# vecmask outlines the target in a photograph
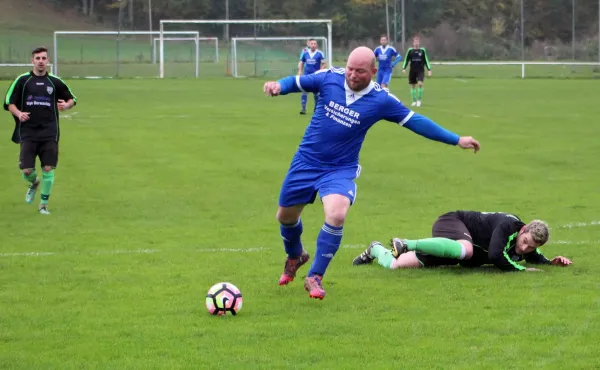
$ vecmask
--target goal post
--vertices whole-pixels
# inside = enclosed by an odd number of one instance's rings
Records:
[[[152,63],[153,36],[160,36],[160,31],[54,31],[53,40],[53,73],[59,75],[59,65],[69,64],[71,71],[68,76],[86,77],[92,74],[96,77],[110,77],[112,68],[120,64],[128,64],[130,73],[134,77],[157,77],[160,73]],[[196,31],[166,31],[162,36],[175,37],[184,37],[199,39],[201,35]],[[68,40],[61,41],[60,37],[77,36],[84,40]],[[149,38],[140,39],[136,36],[149,36]],[[191,54],[190,57],[196,59],[194,63],[199,61]],[[125,40],[126,36],[133,40]],[[120,47],[118,42],[124,43]],[[121,54],[117,49],[121,48]]]
[[[165,41],[195,41],[198,45],[199,50],[197,59],[201,59],[202,49],[200,45],[200,41],[214,41],[214,47],[215,53],[213,59],[215,64],[219,62],[219,39],[216,37],[166,37],[162,39]],[[159,44],[160,38],[155,36],[153,39],[153,56],[152,63],[157,65],[158,58]]]
[[[236,26],[245,25],[254,26],[254,36],[256,36],[256,27],[263,27],[280,25],[311,25],[309,24],[325,26],[327,29],[326,34],[327,46],[326,55],[328,59],[328,64],[332,65],[333,61],[332,38],[332,19],[301,19],[283,20],[281,19],[269,20],[201,20],[166,19],[160,21],[159,51],[160,59],[160,70],[159,77],[164,79],[164,69],[165,65],[164,56],[164,38],[168,31],[164,29],[169,25],[194,25],[198,26],[202,25],[214,27],[225,26],[225,41],[229,40],[229,25]]]
[[[326,37],[320,36],[290,36],[288,37],[283,36],[279,37],[235,37],[231,38],[231,69],[233,77],[248,77],[244,74],[240,73],[242,63],[247,64],[246,58],[241,57],[239,51],[239,44],[244,42],[253,43],[253,50],[259,49],[269,57],[269,65],[275,64],[275,68],[280,67],[291,67],[296,68],[298,64],[300,55],[297,48],[297,44],[294,44],[292,48],[288,48],[289,53],[285,53],[281,56],[277,55],[269,55],[266,45],[276,43],[274,42],[302,41],[304,42],[309,39],[313,39],[319,42],[323,47],[325,56],[327,59],[328,42]],[[257,76],[257,69],[256,52],[254,52],[254,60],[250,62],[254,68],[253,76]],[[284,75],[291,74],[286,69]],[[285,47],[281,47],[277,50],[285,49]],[[266,75],[267,69],[263,70]]]

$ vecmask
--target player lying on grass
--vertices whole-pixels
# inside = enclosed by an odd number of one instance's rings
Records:
[[[491,263],[503,271],[541,271],[535,268],[526,268],[518,263],[523,260],[527,263],[566,266],[572,263],[568,258],[558,256],[549,261],[538,249],[547,242],[549,237],[549,229],[545,222],[538,220],[525,224],[515,215],[499,212],[495,213],[468,211],[457,211],[447,213],[439,217],[432,226],[432,238],[415,240],[391,239],[391,251],[375,240],[364,252],[354,259],[353,265],[371,264],[376,258],[380,265],[391,269],[406,268],[432,267],[458,264],[464,267],[477,267]]]

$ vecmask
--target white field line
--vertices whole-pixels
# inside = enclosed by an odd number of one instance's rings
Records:
[[[156,249],[141,249],[137,250],[121,250],[105,251],[83,252],[26,252],[0,253],[0,258],[7,257],[36,257],[70,255],[86,255],[90,256],[97,255],[104,255],[113,256],[127,254],[149,254],[160,253],[164,251]],[[196,253],[254,253],[270,249],[262,246],[257,248],[238,249],[228,248],[221,248],[199,249],[191,252]],[[600,240],[596,241],[580,241],[558,240],[556,241],[550,241],[547,245],[576,245],[595,244],[600,243]],[[369,244],[350,244],[348,245],[342,245],[340,249],[365,249]],[[190,252],[188,249],[186,252]]]
[[[600,221],[592,221],[588,222],[582,222],[570,223],[557,226],[557,228],[562,229],[567,229],[578,228],[594,226],[598,226],[600,225]]]
[[[134,254],[146,254],[159,253],[162,251],[155,249],[138,249],[136,250],[113,250],[103,251],[81,252],[24,252],[0,253],[0,257],[41,257],[46,256],[78,254],[83,255],[111,255]],[[255,248],[220,248],[198,249],[193,252],[201,253],[252,253],[270,249],[265,247],[259,247]],[[588,227],[595,226],[600,226],[600,221],[591,221],[587,222],[578,222],[559,225],[556,227],[559,229],[567,229]],[[556,241],[550,241],[549,245],[557,244],[560,245],[578,245],[599,243],[600,241],[580,241],[558,240]],[[342,245],[341,248],[346,249],[361,249],[366,248],[369,244],[352,244]]]

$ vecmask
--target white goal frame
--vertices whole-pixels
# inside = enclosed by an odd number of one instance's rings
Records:
[[[165,41],[195,41],[198,49],[200,48],[199,41],[215,41],[215,57],[214,62],[217,63],[219,62],[219,39],[216,37],[168,37],[163,39]],[[153,59],[152,61],[155,65],[157,62],[158,47],[157,42],[159,42],[160,38],[154,36],[152,48],[153,52]],[[200,58],[200,54],[199,50],[196,50],[196,57],[198,61]]]
[[[166,41],[193,41],[195,46],[195,54],[194,52],[195,60],[195,77],[198,78],[199,74],[199,65],[200,53],[199,42],[198,37],[168,37],[163,39]],[[156,58],[157,60],[155,42],[158,38],[153,38],[153,64],[156,64]]]
[[[320,36],[299,36],[287,37],[281,36],[283,37],[237,37],[231,38],[231,53],[232,57],[231,62],[231,69],[233,77],[238,78],[246,76],[239,76],[237,67],[238,63],[237,52],[237,42],[240,41],[299,41],[305,41],[309,39],[313,39],[323,41],[324,49],[328,50],[328,42],[326,37]],[[327,58],[327,51],[325,51],[325,55]],[[331,64],[327,67],[331,67]]]
[[[126,36],[129,35],[160,35],[164,37],[163,33],[158,31],[55,31],[53,38],[53,47],[54,51],[53,60],[54,64],[53,73],[58,76],[58,36],[63,35],[77,35],[81,36],[104,35],[113,35],[117,36],[122,35]],[[168,32],[163,32],[167,35],[175,35],[180,36],[184,35],[193,36],[199,39],[199,32],[195,31],[172,31]],[[164,73],[164,69],[161,68],[161,73]]]
[[[539,62],[533,61],[529,62],[515,61],[491,61],[487,62],[483,61],[466,61],[464,62],[431,62],[430,65],[452,65],[459,66],[478,65],[483,66],[490,65],[510,65],[521,66],[521,78],[524,79],[526,78],[526,66],[541,65],[570,66],[596,66],[600,68],[600,62],[576,62],[572,61],[556,62]]]
[[[166,24],[301,24],[311,23],[320,24],[326,24],[327,30],[328,49],[326,53],[330,67],[333,63],[332,38],[332,19],[308,19],[286,20],[207,20],[178,20],[174,19],[170,20],[160,20],[160,73],[159,77],[164,79],[164,36],[168,31],[164,30]]]
[[[35,66],[31,63],[0,63],[0,67],[15,67],[13,68],[20,67],[28,67],[31,71],[34,67]],[[53,64],[48,64],[49,70],[52,71],[53,71]]]

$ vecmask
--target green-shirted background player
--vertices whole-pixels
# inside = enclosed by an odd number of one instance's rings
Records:
[[[424,73],[425,67],[428,69],[428,76],[432,76],[431,66],[425,48],[420,46],[420,40],[418,36],[413,37],[413,47],[408,49],[404,61],[402,73],[406,73],[406,67],[410,62],[409,83],[411,86],[411,94],[413,101],[411,105],[419,107],[421,104],[423,96]]]

